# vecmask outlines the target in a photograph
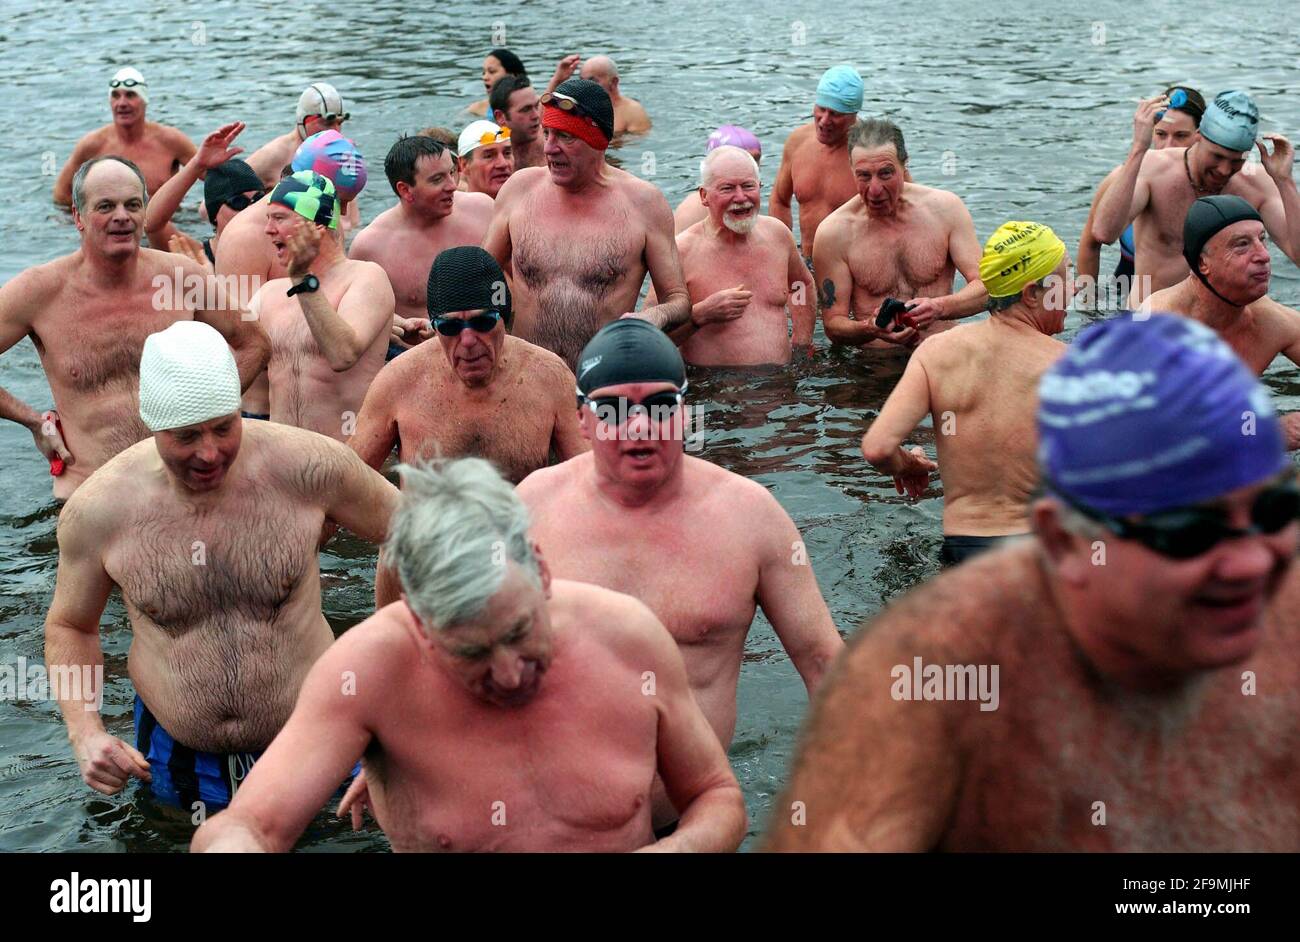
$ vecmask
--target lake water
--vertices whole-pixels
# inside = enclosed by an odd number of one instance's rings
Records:
[[[246,2],[153,4],[137,0],[57,5],[7,0],[0,30],[0,127],[6,128],[0,183],[0,281],[77,247],[76,231],[49,199],[53,179],[80,134],[108,120],[106,80],[122,64],[139,67],[150,84],[149,118],[178,126],[196,140],[231,119],[248,123],[240,143],[250,150],[291,127],[297,95],[312,80],[338,86],[353,117],[346,128],[371,163],[370,186],[360,201],[365,222],[394,202],[382,173],[382,159],[397,134],[436,124],[462,128],[465,104],[482,97],[479,69],[483,54],[503,37],[542,87],[563,53],[615,54],[625,93],[643,101],[654,121],[654,131],[617,149],[621,166],[658,184],[674,206],[693,187],[707,133],[720,123],[747,125],[763,141],[764,206],[787,132],[809,118],[815,82],[826,67],[842,60],[857,65],[867,84],[865,111],[893,117],[905,131],[915,182],[951,189],[966,199],[982,242],[1003,220],[1030,219],[1052,225],[1074,252],[1094,187],[1126,153],[1136,99],[1175,83],[1192,84],[1208,96],[1230,86],[1250,90],[1262,107],[1262,131],[1300,135],[1300,101],[1293,95],[1298,26],[1249,5],[1227,17],[1209,2],[1135,4],[1110,2],[998,12],[980,3],[831,5],[794,2],[648,4],[617,0],[586,8],[538,0],[514,6],[460,2],[347,4]],[[818,357],[783,371],[693,373],[695,401],[705,406],[706,458],[768,486],[802,529],[820,584],[842,633],[937,570],[941,506],[937,484],[918,504],[906,503],[860,459],[858,441],[906,364],[900,353],[831,351],[818,328]],[[186,847],[193,831],[187,815],[165,812],[133,789],[108,799],[82,785],[56,709],[49,703],[0,701],[0,850],[166,850]],[[43,658],[43,624],[56,573],[56,513],[45,465],[25,429],[0,424],[0,665]],[[802,683],[764,618],[757,619],[747,645],[739,693],[740,717],[731,758],[749,804],[752,842],[782,784],[806,704]],[[342,540],[322,556],[325,613],[338,632],[371,614],[373,552],[360,542]],[[108,687],[104,714],[109,730],[133,742],[126,663],[131,632],[116,594],[102,622]],[[48,388],[30,340],[0,357],[0,385],[40,409],[50,406]],[[312,850],[382,850],[388,845],[376,829],[354,835],[323,814],[298,846]],[[1298,373],[1288,361],[1265,376],[1284,410],[1300,408]],[[1300,300],[1300,272],[1276,251],[1272,296],[1294,307]],[[191,233],[206,233],[193,209],[197,188],[177,221]],[[1067,340],[1089,319],[1074,312],[1067,321]],[[933,453],[932,434],[925,428],[915,437]],[[1116,252],[1106,250],[1101,270],[1113,270]]]

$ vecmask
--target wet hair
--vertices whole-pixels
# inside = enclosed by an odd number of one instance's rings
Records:
[[[397,466],[402,478],[401,500],[390,521],[385,548],[386,559],[396,572],[409,606],[423,620],[439,631],[469,621],[481,614],[504,582],[508,560],[517,563],[534,584],[541,585],[540,569],[528,536],[529,512],[515,490],[490,463],[477,457]]]
[[[490,119],[498,111],[505,115],[508,111],[509,99],[514,92],[521,89],[531,87],[531,83],[527,76],[507,75],[497,81],[493,86],[488,99],[491,112]]]
[[[712,171],[713,165],[722,157],[734,152],[742,154],[747,157],[756,178],[760,177],[758,166],[751,154],[743,149],[730,145],[721,145],[708,153],[700,165],[700,186],[707,188],[710,184],[713,176]]]
[[[869,149],[889,144],[893,144],[900,164],[906,164],[908,157],[902,130],[890,120],[881,118],[859,119],[849,131],[847,141],[849,150],[860,147]]]
[[[517,76],[526,75],[526,70],[521,60],[510,50],[503,48],[497,48],[490,51],[488,55],[497,59],[501,65],[508,74]]]
[[[451,130],[445,127],[435,126],[421,130],[418,135],[430,138],[444,145],[445,148],[455,150],[458,144],[458,139],[456,134]]]
[[[385,158],[384,165],[385,173],[394,192],[397,193],[397,184],[402,181],[413,187],[415,183],[416,166],[420,157],[429,156],[437,158],[450,149],[434,138],[421,134],[413,136],[402,135],[390,149]]]
[[[1187,114],[1191,117],[1198,128],[1206,108],[1206,104],[1202,95],[1196,90],[1190,87],[1177,85],[1168,87],[1165,92],[1166,96],[1171,96],[1176,90],[1182,90],[1187,97],[1187,102],[1180,106],[1173,107],[1169,110],[1179,111]]]
[[[135,163],[124,157],[113,155],[107,155],[94,158],[83,163],[74,174],[71,189],[73,204],[79,214],[84,213],[85,181],[90,171],[95,165],[105,161],[116,161],[128,167],[135,175],[139,181],[141,189],[142,201],[147,206],[148,198],[147,183],[141,170]]]

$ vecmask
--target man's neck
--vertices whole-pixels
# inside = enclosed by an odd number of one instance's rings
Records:
[[[127,123],[114,121],[114,126],[117,136],[126,142],[135,143],[143,139],[145,130],[146,119],[142,117],[137,120]]]
[[[1243,316],[1247,314],[1247,308],[1229,303],[1212,292],[1194,274],[1189,276],[1190,302],[1191,314],[1195,319],[1220,332],[1228,328],[1241,326]]]
[[[133,282],[138,270],[139,246],[136,250],[128,255],[112,258],[90,251],[83,247],[81,253],[93,284],[108,287],[119,287]]]
[[[433,217],[425,214],[416,209],[411,205],[404,202],[398,204],[404,224],[410,228],[416,229],[427,232],[434,230],[447,223],[451,218],[455,205],[453,196],[453,211],[441,216]]]
[[[1008,308],[992,313],[987,321],[991,329],[1006,328],[1024,333],[1029,332],[1047,335],[1048,331],[1041,322],[1042,315],[1038,312],[1021,303],[1017,303]]]
[[[308,272],[320,278],[340,263],[344,261],[345,257],[342,250],[334,240],[331,233],[327,232],[322,238],[318,254],[309,267]]]
[[[570,185],[558,187],[565,192],[574,196],[584,195],[599,190],[603,184],[607,174],[607,167],[602,154],[602,163],[595,173],[580,181],[576,181]]]
[[[711,213],[705,220],[706,231],[712,239],[727,245],[739,245],[747,242],[752,231],[744,233],[738,233],[730,229],[724,224],[715,221]]]
[[[1203,183],[1203,173],[1197,169],[1195,160],[1196,144],[1194,143],[1184,150],[1183,158],[1185,177],[1196,196],[1216,195],[1221,192],[1223,188],[1215,189]]]

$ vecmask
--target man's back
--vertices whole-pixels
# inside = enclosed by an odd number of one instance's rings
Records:
[[[1020,322],[1011,323],[994,314],[986,321],[958,326],[926,339],[912,356],[921,359],[927,377],[940,473],[944,491],[943,532],[977,537],[1028,531],[1026,507],[1037,484],[1035,415],[1038,382],[1045,370],[1065,351],[1066,345]]]

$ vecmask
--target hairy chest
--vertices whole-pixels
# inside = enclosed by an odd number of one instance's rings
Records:
[[[946,293],[951,289],[954,269],[949,256],[948,230],[943,222],[928,212],[918,214],[904,225],[868,228],[854,242],[848,256],[849,267],[856,287],[863,289],[873,296],[892,296],[909,299],[926,289],[936,289]]]

